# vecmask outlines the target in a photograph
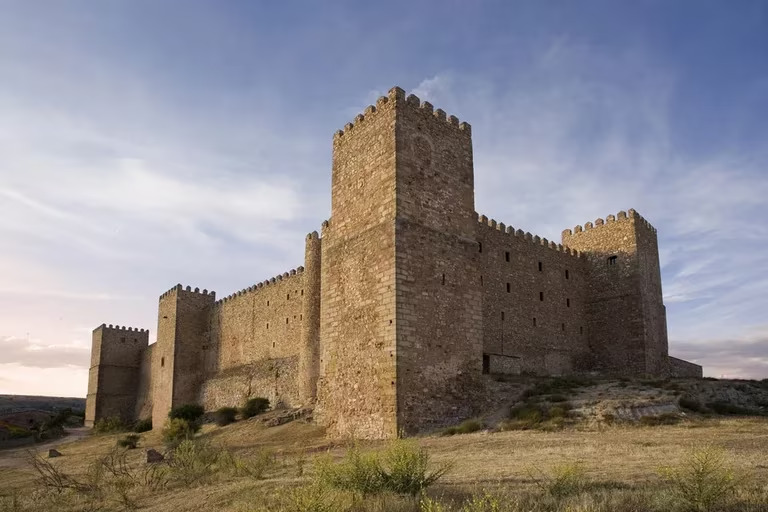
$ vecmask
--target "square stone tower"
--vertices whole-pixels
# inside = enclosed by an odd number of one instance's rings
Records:
[[[473,165],[470,126],[411,95],[406,98],[403,90],[395,87],[333,137],[332,216],[323,229],[321,284],[320,367],[317,415],[335,437],[390,437],[441,424],[452,409],[459,418],[472,403],[466,397],[482,370],[482,306],[476,260]]]

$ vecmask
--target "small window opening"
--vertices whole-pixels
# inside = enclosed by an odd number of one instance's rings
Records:
[[[290,323],[289,322],[289,318],[287,316],[286,320],[286,324]]]
[[[484,276],[480,275],[480,285],[483,286],[483,277]]]
[[[544,293],[542,292],[540,292],[539,297],[540,297],[540,301],[544,301]]]
[[[583,334],[583,326],[580,326],[580,334]]]
[[[565,278],[568,279],[569,279],[569,271],[567,268],[565,271]]]
[[[287,296],[287,300],[290,300],[290,293],[288,293]]]
[[[266,323],[266,328],[268,331],[269,327],[269,323]]]
[[[561,326],[561,330],[564,331],[565,331],[565,323],[562,323]]]
[[[538,263],[538,270],[539,272],[543,271],[543,264],[540,260]]]
[[[164,357],[161,357],[161,367],[164,367]]]
[[[300,292],[300,296],[303,296],[304,291],[303,288]]]
[[[489,374],[490,372],[490,356],[487,354],[483,354],[482,367],[482,373],[485,374]]]
[[[566,300],[566,306],[569,307],[570,307],[570,300],[568,297]]]
[[[121,337],[120,341],[123,343],[125,343],[126,339],[125,337]]]
[[[533,326],[535,327],[537,326],[537,322],[536,317],[533,317]]]
[[[506,283],[506,291],[507,293],[511,293],[511,283]]]
[[[506,262],[510,262],[510,253],[511,252],[507,251],[505,253],[505,258]]]
[[[504,311],[501,311],[501,320],[504,321],[505,319],[505,315]]]
[[[270,305],[270,301],[268,299],[266,302],[267,307],[268,306]]]
[[[482,248],[483,250],[482,244],[480,241],[478,244],[479,252],[482,253]]]
[[[303,320],[303,314],[301,314],[300,313],[299,318],[300,321]]]
[[[442,274],[442,279],[441,284],[444,285],[445,285],[445,274]]]
[[[138,340],[139,339],[135,338],[133,339],[134,343],[138,341]]]
[[[615,255],[613,255],[607,258],[607,264],[610,265],[615,265],[617,260],[617,256]]]

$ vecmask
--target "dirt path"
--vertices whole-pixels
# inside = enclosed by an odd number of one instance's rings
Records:
[[[0,450],[0,468],[15,468],[26,467],[27,464],[25,460],[29,450],[40,452],[59,447],[68,443],[79,440],[89,435],[90,429],[84,427],[74,428],[66,429],[66,434],[64,437],[40,443],[14,448]]]

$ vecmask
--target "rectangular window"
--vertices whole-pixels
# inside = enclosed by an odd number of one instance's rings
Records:
[[[445,274],[442,274],[442,279],[441,284],[444,285],[445,285]]]
[[[509,293],[511,292],[511,285],[510,283],[506,283],[506,292]]]
[[[482,252],[482,243],[480,242],[478,243],[479,251],[481,254]]]
[[[562,331],[565,331],[565,323],[562,323],[561,326]]]
[[[484,276],[480,275],[480,286],[483,286],[483,277]]]
[[[543,271],[543,264],[540,260],[538,263],[538,271],[541,272]]]
[[[505,253],[505,258],[506,262],[509,262],[510,260],[510,253],[511,252],[507,251]]]
[[[580,334],[583,334],[583,326],[580,326]]]
[[[535,317],[533,319],[533,326],[536,327],[537,323],[537,321]]]
[[[565,271],[565,278],[568,279],[569,279],[569,271],[567,268]]]
[[[570,307],[570,300],[568,297],[566,300],[566,306],[569,307]]]
[[[505,319],[505,314],[503,310],[501,313],[501,320],[504,321]]]
[[[542,292],[540,292],[539,297],[540,297],[540,301],[544,301],[544,293]]]
[[[615,265],[617,260],[617,256],[615,255],[613,255],[609,257],[608,256],[607,261],[608,265]]]
[[[287,300],[290,300],[290,295],[288,292],[287,297],[286,301]]]

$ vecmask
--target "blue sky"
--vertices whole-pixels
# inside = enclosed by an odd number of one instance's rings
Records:
[[[556,1],[331,2],[269,2],[222,0],[0,0],[0,392],[85,396],[91,329],[102,322],[156,329],[157,296],[178,282],[211,289],[223,296],[303,263],[303,236],[329,215],[331,134],[396,84],[473,125],[477,211],[556,241],[563,229],[633,206],[658,228],[671,353],[704,364],[706,375],[768,378],[768,228],[764,222],[768,177],[768,1]]]

